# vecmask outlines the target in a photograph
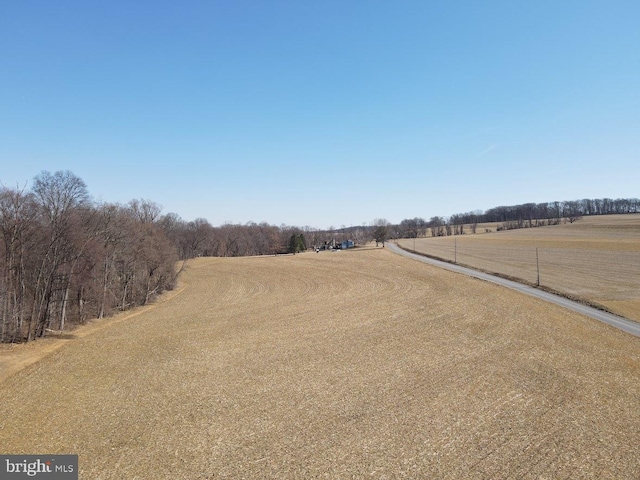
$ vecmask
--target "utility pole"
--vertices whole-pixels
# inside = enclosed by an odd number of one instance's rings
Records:
[[[454,235],[454,263],[458,264],[457,263],[457,239]]]
[[[537,276],[537,285],[539,288],[540,284],[540,279],[539,264],[539,260],[538,249],[536,246],[536,258]]]

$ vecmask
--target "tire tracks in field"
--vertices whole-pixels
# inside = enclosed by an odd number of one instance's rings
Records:
[[[389,247],[391,251],[409,258],[452,271],[503,286],[517,291],[558,305],[609,325],[631,334],[640,338],[640,324],[627,319],[583,304],[533,287],[510,280],[504,278],[446,262],[437,260],[405,250],[394,244],[388,243]]]

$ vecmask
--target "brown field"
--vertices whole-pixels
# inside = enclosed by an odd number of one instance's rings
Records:
[[[330,478],[550,478],[638,479],[640,470],[640,340],[601,323],[501,287],[412,261],[383,249],[358,249],[344,252],[256,258],[200,259],[188,263],[180,292],[124,321],[116,319],[86,334],[81,330],[60,348],[0,382],[0,449],[5,453],[78,453],[81,479]]]
[[[573,297],[579,298],[636,321],[640,321],[640,214],[585,217],[577,223],[497,232],[497,224],[478,225],[477,233],[446,237],[417,239],[414,245],[417,251],[476,268],[520,279],[533,284],[537,284],[536,251],[537,247],[541,285]],[[398,244],[413,251],[414,239],[403,239]],[[484,233],[485,227],[491,229],[493,233]]]

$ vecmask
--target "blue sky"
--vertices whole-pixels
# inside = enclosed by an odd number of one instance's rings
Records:
[[[382,217],[394,222],[415,216],[428,217],[521,203],[608,197],[639,197],[640,187],[640,2],[634,1],[352,1],[107,1],[4,1],[0,6],[0,181],[7,186],[23,185],[41,171],[70,170],[83,179],[96,200],[124,203],[134,198],[151,199],[188,220],[203,216],[215,225],[253,221],[317,227],[360,225]]]

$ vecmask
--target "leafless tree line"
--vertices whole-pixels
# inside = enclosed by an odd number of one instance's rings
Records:
[[[373,226],[329,227],[323,230],[307,226],[302,227],[283,225],[277,226],[263,222],[259,223],[251,222],[240,224],[227,223],[220,226],[212,226],[205,218],[199,218],[193,221],[185,221],[173,212],[160,218],[159,223],[167,236],[176,247],[180,259],[211,256],[225,257],[272,255],[291,253],[291,238],[303,235],[306,248],[313,248],[325,245],[333,240],[338,241],[351,240],[357,245],[361,245],[371,240]]]
[[[501,223],[500,229],[507,229],[528,228],[547,225],[555,225],[564,222],[572,223],[584,216],[594,215],[640,213],[640,199],[636,198],[621,199],[605,199],[586,199],[571,201],[559,201],[540,203],[528,203],[520,205],[495,207],[483,212],[479,210],[465,213],[454,214],[447,218],[438,216],[431,217],[428,221],[422,218],[405,219],[393,228],[394,235],[399,238],[414,238],[420,236],[426,236],[429,231],[432,236],[444,236],[461,234],[465,233],[465,226],[470,229],[471,233],[476,233],[478,223]]]
[[[0,188],[0,315],[0,342],[28,341],[43,336],[50,330],[62,330],[69,324],[80,324],[93,317],[104,317],[114,312],[150,302],[153,297],[174,285],[176,256],[175,249],[159,223],[160,208],[151,202],[134,200],[127,205],[93,204],[83,180],[68,171],[55,173],[43,172],[35,177],[32,188]]]
[[[71,325],[81,324],[92,318],[100,318],[152,301],[155,296],[174,287],[177,261],[206,255],[228,257],[288,253],[293,245],[297,248],[319,246],[334,240],[340,241],[349,239],[358,244],[366,243],[371,237],[371,227],[345,227],[320,230],[309,227],[276,226],[265,223],[230,224],[214,227],[204,218],[186,222],[174,213],[162,214],[160,205],[148,200],[132,200],[127,205],[93,202],[83,180],[68,171],[43,172],[34,178],[31,189],[0,186],[0,343],[29,341],[44,336],[51,331],[60,331]]]
[[[319,246],[333,238],[345,236],[346,234],[332,230],[319,230],[308,226],[300,227],[283,225],[277,226],[263,222],[259,223],[250,222],[245,224],[235,224],[229,223],[216,227],[212,226],[206,219],[200,218],[193,221],[185,221],[175,214],[171,213],[162,217],[159,222],[166,235],[176,247],[180,259],[186,259],[205,256],[230,257],[265,255],[273,255],[290,253],[292,237],[303,238],[307,247]]]

